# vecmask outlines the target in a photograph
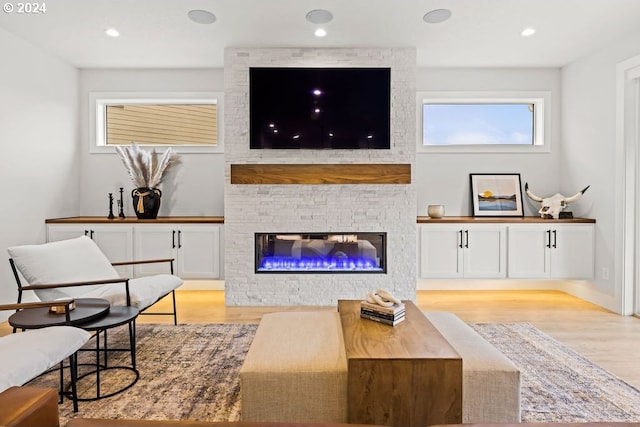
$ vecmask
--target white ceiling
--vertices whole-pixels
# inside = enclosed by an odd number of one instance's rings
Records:
[[[222,67],[224,47],[417,47],[418,67],[560,67],[621,37],[640,30],[640,0],[269,0],[50,0],[45,14],[0,13],[0,27],[54,54],[80,68],[177,68]],[[313,32],[317,26],[305,20],[306,12],[320,8],[330,10],[335,18],[326,27],[328,35],[323,38],[314,37]],[[186,17],[190,9],[207,9],[216,15],[217,21],[210,25],[195,24]],[[441,24],[426,24],[422,18],[427,11],[448,7],[453,13],[451,19]],[[103,33],[106,27],[115,27],[122,33],[119,38],[109,38]],[[519,34],[526,27],[535,27],[538,33],[526,39]]]

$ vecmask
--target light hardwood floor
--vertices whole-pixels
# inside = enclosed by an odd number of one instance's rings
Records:
[[[638,363],[640,352],[640,318],[621,316],[564,293],[555,291],[418,291],[416,301],[418,307],[424,310],[453,312],[466,322],[528,322],[636,387],[640,388],[640,367]],[[258,323],[263,314],[276,311],[335,310],[335,307],[298,306],[294,307],[229,307],[224,305],[224,291],[177,291],[178,323]],[[170,323],[168,316],[140,316],[138,323]],[[10,326],[5,322],[0,324],[0,336],[10,332]],[[166,298],[153,309],[164,310],[169,308],[169,302]]]

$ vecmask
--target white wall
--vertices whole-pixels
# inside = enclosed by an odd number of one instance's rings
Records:
[[[418,153],[416,161],[417,199],[417,215],[426,215],[427,204],[445,204],[445,214],[450,216],[471,215],[469,182],[469,173],[521,173],[522,187],[527,181],[535,193],[545,197],[561,190],[561,179],[562,175],[560,130],[561,126],[561,75],[559,69],[551,68],[501,69],[485,68],[466,69],[454,68],[423,68],[418,70],[416,87],[418,92],[425,91],[551,91],[551,105],[544,108],[551,108],[551,151],[547,153],[503,153],[499,154],[489,153]],[[537,215],[538,204],[532,202],[525,196],[525,215]],[[585,212],[581,209],[582,201],[571,207],[575,216],[584,216]],[[588,184],[583,183],[582,187],[571,189],[567,192],[573,194]]]
[[[3,59],[0,69],[0,92],[2,99],[0,106],[0,143],[2,150],[0,165],[0,179],[4,185],[0,213],[0,247],[4,252],[8,246],[45,242],[45,218],[75,215],[78,211],[79,166],[80,160],[78,145],[78,107],[77,70],[73,67],[5,31],[0,28],[0,43]],[[11,303],[16,301],[17,289],[5,252],[4,260],[0,264],[0,303]],[[7,317],[11,313],[1,312],[0,319]]]
[[[120,160],[115,153],[89,153],[89,145],[93,138],[90,134],[89,117],[89,92],[121,92],[125,91],[142,92],[170,92],[223,91],[223,69],[163,70],[140,69],[134,70],[123,70],[85,69],[80,71],[79,82],[81,102],[80,116],[81,141],[78,148],[82,156],[80,175],[80,206],[75,215],[108,216],[108,193],[112,192],[117,200],[119,188],[124,187],[125,216],[135,216],[132,206],[131,192],[133,186]],[[219,154],[182,154],[182,164],[160,186],[163,193],[159,216],[177,215],[223,215],[224,154]],[[117,214],[116,202],[113,210]]]
[[[563,161],[562,188],[569,189],[591,183],[589,200],[596,201],[589,209],[589,216],[596,218],[596,279],[594,284],[584,283],[569,290],[574,294],[619,312],[621,308],[621,277],[620,260],[615,257],[617,248],[624,242],[617,226],[621,218],[615,218],[616,195],[622,190],[616,187],[616,79],[616,64],[640,53],[640,32],[609,45],[598,51],[566,66],[562,71],[563,122],[562,131],[562,157]],[[602,279],[602,268],[607,268],[611,273],[608,280]]]
[[[559,190],[560,172],[559,148],[560,120],[560,70],[554,69],[418,69],[417,91],[446,91],[465,90],[488,91],[552,91],[552,113],[551,136],[554,146],[551,153],[489,155],[485,154],[418,154],[416,168],[417,189],[418,193],[417,214],[426,216],[426,205],[434,203],[446,204],[446,215],[470,215],[469,172],[520,172],[523,183],[527,180],[537,193],[545,195]],[[81,109],[80,113],[81,135],[80,149],[82,154],[80,215],[106,215],[108,211],[108,192],[117,193],[119,187],[125,187],[125,195],[133,188],[118,158],[113,154],[89,154],[89,93],[93,91],[223,91],[222,69],[200,70],[80,70]],[[223,215],[224,160],[222,154],[183,154],[183,162],[176,174],[163,184],[164,197],[159,215]],[[525,214],[535,214],[536,205],[525,200]],[[125,214],[133,216],[130,195],[126,195]],[[576,205],[574,211],[580,215],[580,206]]]

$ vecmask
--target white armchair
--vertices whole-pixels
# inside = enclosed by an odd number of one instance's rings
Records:
[[[22,386],[60,363],[61,380],[63,375],[62,364],[68,357],[71,382],[71,397],[74,407],[74,411],[78,411],[77,404],[76,382],[77,376],[77,352],[91,337],[90,333],[82,329],[71,326],[53,326],[0,336],[0,366],[4,367],[0,371],[0,392],[13,386]],[[65,306],[68,314],[69,305],[74,301],[68,299],[63,301],[10,304],[0,305],[0,310],[18,310],[43,307]],[[62,399],[63,389],[59,391]]]
[[[25,290],[33,290],[41,301],[50,301],[62,298],[100,298],[108,300],[112,305],[131,305],[137,307],[142,314],[171,315],[177,325],[175,290],[182,285],[183,280],[173,274],[173,259],[165,259],[111,263],[95,243],[88,236],[36,245],[28,245],[9,247],[10,263],[19,288],[18,302],[22,302],[22,295]],[[136,278],[121,278],[113,266],[157,262],[168,263],[170,273]],[[165,313],[143,312],[170,293],[173,299],[173,311]],[[24,285],[20,278],[20,273],[28,284]]]

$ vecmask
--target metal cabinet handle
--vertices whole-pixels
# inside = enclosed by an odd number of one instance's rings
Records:
[[[551,230],[547,230],[546,232],[547,236],[547,242],[546,246],[547,248],[551,248]]]
[[[459,230],[459,248],[463,248],[463,230]]]
[[[557,231],[555,230],[553,230],[553,248],[557,248]]]
[[[181,242],[181,230],[179,230],[178,233],[178,248],[181,248],[182,247]]]
[[[175,236],[176,232],[174,229],[172,232],[172,248],[176,248],[175,240]]]
[[[469,234],[468,230],[465,230],[465,248],[469,248]]]

